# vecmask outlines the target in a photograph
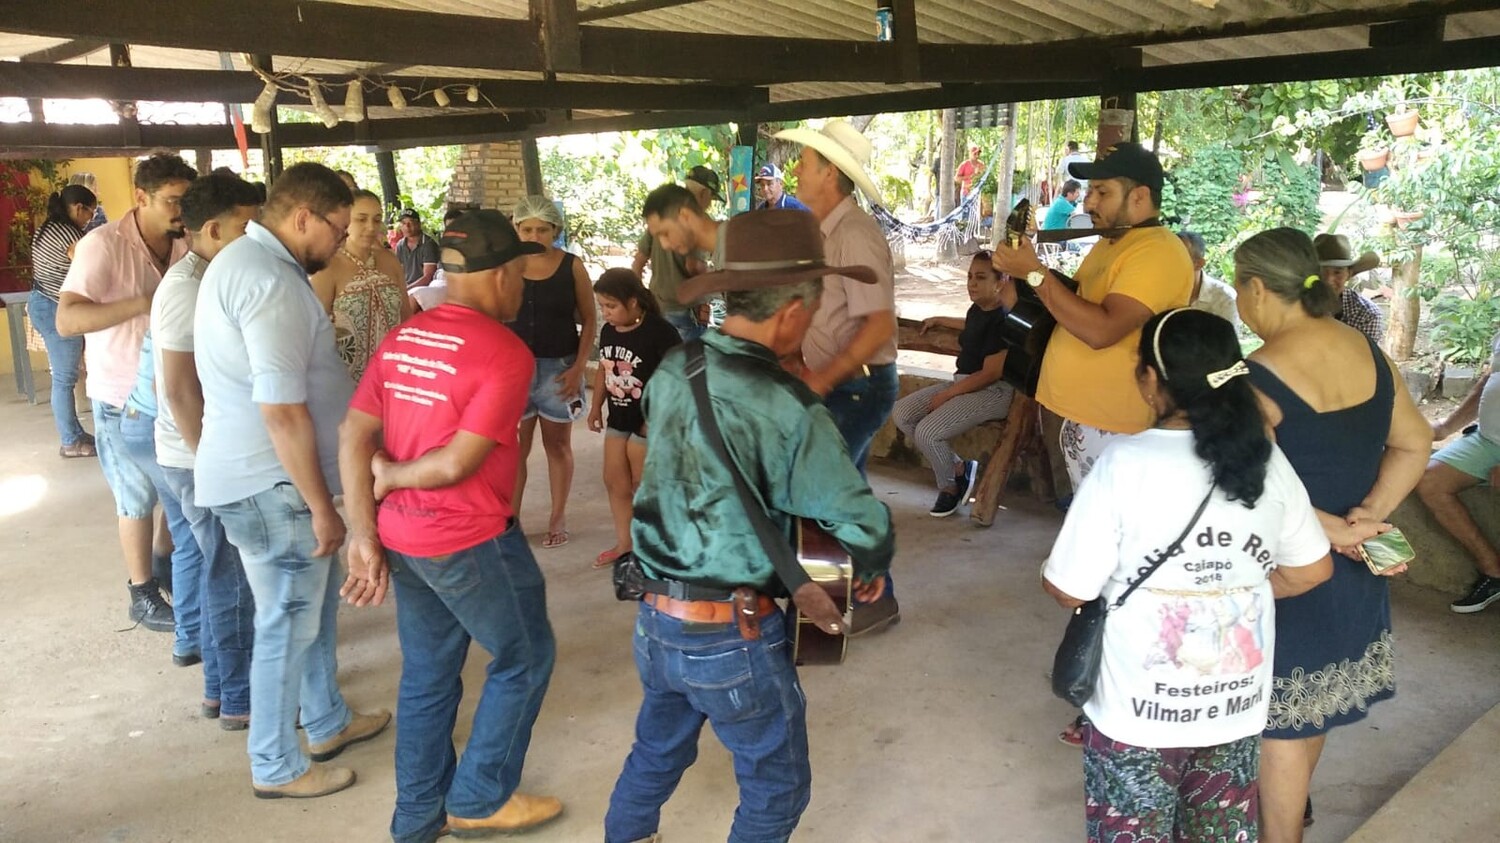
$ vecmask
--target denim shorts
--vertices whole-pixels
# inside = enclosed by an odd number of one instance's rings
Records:
[[[645,446],[647,440],[645,436],[635,432],[615,429],[606,427],[605,434],[607,438],[614,438],[626,440],[627,443],[633,443]]]
[[[1432,459],[1448,465],[1455,469],[1479,480],[1482,485],[1488,482],[1490,472],[1500,461],[1500,446],[1476,432],[1465,435],[1445,446],[1432,455]]]
[[[96,400],[92,402],[98,457],[106,480],[116,500],[118,517],[138,520],[150,518],[157,502],[157,495],[151,479],[129,456],[121,430],[122,409]]]
[[[582,386],[576,395],[563,395],[561,385],[555,379],[575,363],[576,355],[562,358],[537,358],[535,372],[529,395],[528,405],[522,419],[529,419],[538,415],[545,420],[563,424],[569,424],[581,418],[586,411]]]

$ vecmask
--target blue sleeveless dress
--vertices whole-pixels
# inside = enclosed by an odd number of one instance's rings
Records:
[[[1372,574],[1363,562],[1334,552],[1332,579],[1304,594],[1277,600],[1273,690],[1265,737],[1281,739],[1308,738],[1365,718],[1371,705],[1395,694],[1388,579]],[[1377,384],[1373,397],[1358,405],[1319,414],[1263,366],[1251,360],[1251,383],[1279,406],[1284,417],[1276,429],[1277,442],[1306,487],[1315,508],[1339,516],[1363,502],[1376,480],[1389,429],[1394,399],[1394,379],[1383,355],[1373,343],[1369,344],[1376,363]]]

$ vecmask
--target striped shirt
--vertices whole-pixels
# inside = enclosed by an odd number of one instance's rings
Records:
[[[32,246],[33,287],[54,302],[58,300],[60,288],[67,273],[71,260],[69,250],[82,236],[82,232],[70,222],[49,222],[37,230]]]

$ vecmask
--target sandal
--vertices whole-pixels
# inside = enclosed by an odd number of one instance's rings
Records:
[[[612,548],[599,554],[593,564],[593,569],[602,569],[611,567],[616,560],[624,553],[616,550]]]
[[[64,445],[59,447],[59,456],[65,459],[97,457],[97,449],[93,437],[86,435],[73,445]]]
[[[569,542],[569,534],[567,530],[554,530],[548,532],[542,546],[545,549],[552,549],[564,546]]]
[[[1081,748],[1084,742],[1082,732],[1082,716],[1080,715],[1058,734],[1058,740],[1066,745]]]

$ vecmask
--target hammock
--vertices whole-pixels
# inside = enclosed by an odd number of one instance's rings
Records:
[[[971,232],[978,229],[981,221],[979,199],[996,168],[1001,162],[1003,151],[1002,144],[996,151],[984,175],[973,186],[954,209],[940,219],[927,223],[905,223],[881,205],[872,205],[871,211],[889,240],[905,243],[936,239],[940,246],[961,242],[960,226]]]

